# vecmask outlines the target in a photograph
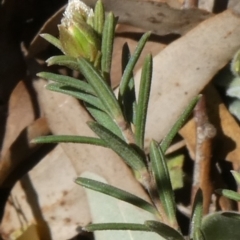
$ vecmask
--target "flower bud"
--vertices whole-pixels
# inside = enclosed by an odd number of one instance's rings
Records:
[[[92,9],[79,0],[70,1],[64,13],[64,16],[62,20],[60,25],[58,26],[59,30],[59,38],[63,52],[67,55],[78,58],[79,57],[83,57],[94,63],[98,57],[100,53],[100,41],[98,38],[97,34],[92,27],[94,14]]]

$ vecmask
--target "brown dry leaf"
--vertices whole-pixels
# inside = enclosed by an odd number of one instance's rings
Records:
[[[12,93],[10,98],[9,105],[9,114],[7,119],[6,128],[3,145],[1,153],[0,170],[0,188],[8,188],[10,189],[20,176],[24,175],[30,168],[26,162],[29,156],[39,148],[39,145],[37,146],[29,143],[32,139],[38,136],[49,134],[49,129],[46,120],[42,118],[40,118],[34,121],[35,115],[33,107],[32,99],[24,81],[20,81]]]
[[[204,87],[221,68],[227,64],[234,54],[240,47],[239,34],[240,36],[240,18],[236,11],[228,10],[203,22],[191,31],[162,50],[153,60],[153,80],[148,112],[148,116],[146,128],[146,140],[147,146],[151,139],[160,140],[165,136],[180,114],[188,104]],[[140,79],[140,70],[137,74],[136,79]],[[138,89],[139,81],[136,81],[136,88]],[[240,3],[237,8],[240,8]]]
[[[155,0],[154,2],[165,3],[169,5],[170,7],[180,9],[182,7],[183,3],[184,0]],[[141,0],[139,1],[153,2],[152,0]]]
[[[179,132],[179,133],[184,139],[191,158],[191,159],[195,159],[196,143],[196,124],[193,118],[190,119],[192,120],[189,120]]]
[[[240,130],[238,124],[233,117],[229,112],[223,103],[219,96],[218,92],[212,86],[208,86],[204,93],[206,97],[207,103],[207,107],[210,121],[217,129],[217,134],[214,140],[213,139],[215,148],[213,155],[215,159],[220,159],[224,160],[225,159],[233,163],[240,165],[240,141],[239,143],[240,135]],[[195,124],[193,120],[191,120],[181,129],[180,133],[185,140],[191,155],[195,160],[195,151],[196,133]]]
[[[33,165],[28,160],[32,153],[39,149],[40,145],[32,144],[30,141],[37,137],[46,135],[50,133],[49,130],[48,125],[45,118],[39,118],[31,124],[21,131],[21,132],[16,139],[7,150],[5,154],[1,157],[0,166],[0,188],[7,188],[11,189],[11,188],[20,177],[30,170]],[[34,159],[31,161],[34,162]]]
[[[31,123],[33,122],[35,116],[34,115],[34,111],[31,99],[31,97],[25,84],[23,81],[20,81],[15,88],[11,94],[9,102],[8,111],[8,116],[6,125],[5,130],[6,128],[5,133],[3,145],[1,152],[2,157],[3,156],[17,137],[21,131],[25,128]]]
[[[73,180],[77,175],[73,165],[61,146],[59,145],[54,150],[44,157],[38,165],[18,182],[14,187],[5,209],[5,212],[1,227],[1,231],[5,236],[9,236],[13,232],[19,230],[23,227],[33,224],[40,226],[45,222],[49,223],[51,239],[65,240],[76,234],[76,227],[80,225],[84,225],[90,222],[90,218],[87,205],[86,198],[84,194],[84,190],[73,182]],[[45,240],[50,240],[43,232],[40,239]]]
[[[146,194],[141,187],[136,181],[129,169],[117,155],[109,149],[88,145],[74,144],[60,144],[57,148],[43,159],[29,174],[33,187],[28,180],[24,188],[18,183],[14,188],[11,195],[18,201],[27,220],[17,218],[17,213],[14,205],[9,202],[6,208],[2,226],[2,230],[6,234],[21,227],[21,220],[26,224],[30,224],[35,222],[39,224],[38,219],[48,222],[52,239],[65,240],[76,234],[75,230],[77,226],[84,225],[90,222],[89,212],[83,189],[79,186],[73,183],[73,178],[80,175],[83,171],[90,171],[102,176],[111,184],[126,190],[147,199]],[[35,83],[35,87],[39,97],[41,105],[48,119],[51,129],[54,134],[64,134],[93,136],[92,131],[87,127],[86,122],[91,119],[84,109],[77,100],[65,95],[48,91],[44,89],[45,81],[40,80]],[[36,196],[39,200],[38,205],[38,214],[42,213],[41,217],[34,215],[34,210],[37,207],[33,204],[35,199],[28,199],[26,194],[30,194],[33,188]]]
[[[214,6],[214,2],[216,1],[213,0],[199,0],[198,3],[198,7],[201,9],[203,9],[207,11],[212,12]]]
[[[203,10],[197,9],[185,9],[181,10],[169,7],[166,3],[145,1],[129,0],[125,1],[121,0],[103,0],[103,2],[107,11],[113,11],[116,16],[119,16],[119,22],[127,24],[147,30],[150,30],[159,35],[165,35],[173,33],[178,34],[183,34],[185,33],[197,25],[197,24],[211,16],[211,14]],[[83,0],[87,5],[93,7],[96,1],[97,0]]]
[[[239,2],[238,0],[229,0],[228,3],[228,8],[232,8],[236,6]]]

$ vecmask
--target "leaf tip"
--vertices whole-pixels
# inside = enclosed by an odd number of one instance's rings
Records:
[[[39,34],[39,36],[45,39],[47,35],[46,33],[43,33]]]
[[[33,138],[35,139],[30,140],[30,144],[39,144],[42,143],[38,141],[38,138]]]
[[[40,74],[43,72],[40,72],[36,74],[36,76],[41,78],[42,75]]]
[[[51,57],[46,60],[47,66],[49,66],[53,65],[53,61],[52,63],[53,57]]]
[[[78,232],[88,232],[86,228],[87,227],[82,226],[78,226],[77,229]]]
[[[76,184],[80,184],[80,178],[78,177],[74,178],[73,180]]]

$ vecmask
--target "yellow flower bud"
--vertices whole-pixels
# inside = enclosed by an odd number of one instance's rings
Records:
[[[59,38],[63,52],[67,55],[78,58],[79,57],[83,57],[94,63],[99,56],[100,48],[100,41],[98,38],[97,34],[92,27],[94,14],[92,9],[79,0],[73,0],[68,2],[69,3],[64,13],[64,17],[63,18],[60,25],[58,26],[59,30]]]

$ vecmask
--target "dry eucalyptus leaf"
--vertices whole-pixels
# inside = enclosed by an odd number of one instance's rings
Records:
[[[34,168],[15,185],[6,206],[3,220],[1,226],[1,230],[4,235],[9,237],[12,232],[19,230],[23,227],[33,224],[41,227],[46,222],[49,226],[49,233],[45,233],[41,231],[41,239],[48,240],[52,239],[65,240],[70,238],[76,235],[76,228],[81,225],[87,225],[90,221],[90,217],[84,190],[73,181],[77,174],[70,160],[60,145],[42,159],[40,163]],[[50,239],[46,236],[51,235]]]
[[[49,128],[45,118],[39,118],[31,124],[21,131],[21,132],[16,139],[7,150],[1,158],[0,163],[0,188],[11,188],[17,180],[29,170],[27,167],[28,164],[26,162],[32,153],[39,149],[40,145],[32,144],[30,143],[32,139],[49,134]]]
[[[236,6],[239,2],[238,0],[228,0],[228,8],[232,8]]]
[[[169,6],[175,8],[180,9],[183,5],[183,1],[185,0],[154,0],[154,2],[164,3],[168,4]],[[152,0],[141,0],[139,1],[153,2]]]
[[[113,11],[116,16],[119,16],[119,22],[124,23],[147,30],[150,30],[159,35],[165,35],[173,33],[178,34],[184,34],[195,26],[202,21],[210,17],[211,14],[205,11],[198,9],[185,9],[181,10],[173,8],[171,8],[168,4],[159,2],[154,2],[131,0],[103,0],[103,2],[107,11]],[[97,0],[82,0],[89,6],[93,7],[96,1]]]
[[[207,11],[212,12],[214,6],[215,0],[199,0],[198,3],[198,7],[201,9],[203,9]]]
[[[191,118],[183,127],[179,132],[179,133],[183,138],[186,144],[186,146],[188,150],[190,157],[195,160],[196,142],[196,126],[195,122],[193,118]]]
[[[188,33],[168,46],[153,58],[153,79],[149,105],[146,129],[146,143],[148,144],[151,139],[160,140],[165,136],[171,127],[188,104],[204,87],[221,68],[227,64],[234,54],[240,47],[240,43],[239,39],[240,33],[240,18],[236,11],[228,10],[203,22]],[[137,74],[136,79],[140,79],[140,70]],[[139,81],[136,81],[136,88],[138,89]],[[237,10],[240,8],[240,3],[239,5]]]
[[[31,97],[25,84],[23,81],[20,81],[15,88],[11,94],[9,102],[8,111],[8,116],[6,125],[5,130],[6,128],[5,133],[3,145],[1,152],[2,157],[3,156],[17,137],[21,131],[25,128],[31,123],[33,122],[34,118],[34,111],[33,106],[31,101]]]

